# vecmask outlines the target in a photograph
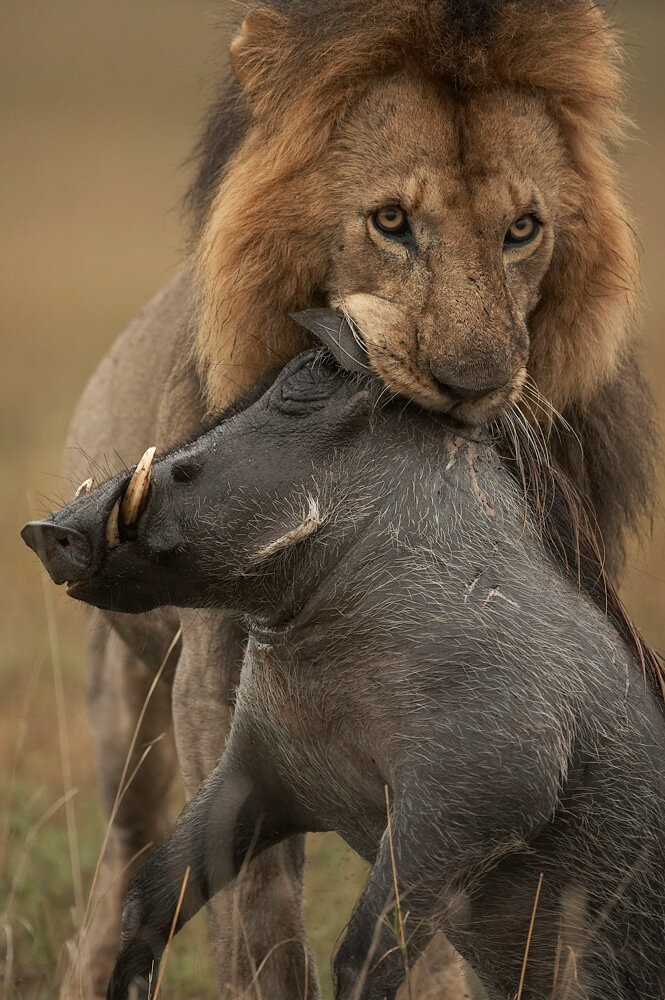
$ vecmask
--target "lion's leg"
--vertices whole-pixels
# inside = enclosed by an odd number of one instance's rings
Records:
[[[163,680],[158,682],[146,706],[146,700],[159,665],[174,633],[173,622],[132,622],[136,648],[141,648],[148,663],[140,659],[97,612],[89,619],[89,661],[87,692],[98,777],[106,816],[109,821],[107,842],[85,922],[64,980],[61,996],[67,1000],[104,997],[119,944],[122,903],[135,860],[152,844],[160,842],[171,826],[168,806],[176,762],[171,723],[171,686]],[[130,753],[130,748],[145,704],[145,713]],[[121,780],[126,789],[117,805],[116,800]]]
[[[397,995],[397,1000],[484,1000],[485,994],[476,976],[443,935],[439,933],[432,940],[413,968],[409,983],[404,982]]]
[[[294,838],[258,856],[232,886],[215,897],[208,906],[215,962],[222,998],[229,1000],[238,996],[259,996],[273,1000],[316,1000],[320,995],[317,973],[305,933],[302,909],[304,838]],[[176,742],[188,797],[192,797],[220,758],[230,726],[232,692],[238,678],[245,637],[241,630],[220,612],[194,613],[184,621],[183,647],[174,682],[173,707]]]

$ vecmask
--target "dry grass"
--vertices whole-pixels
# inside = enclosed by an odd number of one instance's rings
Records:
[[[36,561],[22,544],[17,531],[30,514],[56,506],[63,492],[58,473],[67,420],[89,373],[112,340],[143,303],[172,274],[182,253],[184,231],[177,206],[187,176],[179,167],[191,145],[208,94],[202,83],[216,44],[212,31],[216,0],[97,0],[35,0],[4,5],[0,95],[4,142],[2,147],[0,309],[0,505],[2,625],[0,632],[0,914],[0,991],[13,1000],[52,997],[62,945],[72,936],[91,883],[105,826],[96,794],[83,691],[83,629],[80,608],[49,586],[47,607]],[[661,102],[664,81],[665,10],[659,0],[620,0],[615,10],[628,29],[634,85],[633,107],[643,135],[627,152],[626,164],[645,249],[644,269],[648,303],[645,319],[645,364],[661,407],[665,405],[665,352],[660,331],[665,317],[665,285],[661,275],[665,238],[665,200],[661,194],[665,139]],[[362,879],[362,867],[332,838],[312,838],[307,891],[308,919],[319,963],[325,973],[330,951]],[[659,512],[651,544],[633,554],[623,595],[649,639],[665,649],[665,524]],[[215,996],[204,923],[200,917],[175,940],[162,993],[192,1000]],[[29,506],[25,489],[37,492]]]

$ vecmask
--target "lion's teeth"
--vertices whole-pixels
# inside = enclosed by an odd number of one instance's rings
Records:
[[[112,509],[106,524],[106,541],[107,549],[112,549],[118,546],[120,540],[119,531],[119,514],[120,504],[118,500]]]
[[[74,499],[77,499],[81,496],[90,492],[94,487],[94,482],[92,478],[89,478],[82,482],[79,486],[75,494]]]
[[[146,504],[152,469],[156,449],[154,446],[147,449],[139,462],[125,493],[120,509],[120,515],[123,525],[132,526],[138,521]]]

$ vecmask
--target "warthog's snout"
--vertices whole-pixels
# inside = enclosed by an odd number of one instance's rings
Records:
[[[78,581],[87,575],[92,565],[93,549],[91,542],[83,533],[68,525],[59,525],[47,520],[29,522],[22,530],[21,534],[24,541],[38,556],[54,582],[59,584]]]
[[[145,510],[149,495],[155,447],[148,449],[138,464],[132,476],[121,476],[107,484],[101,491],[93,491],[92,479],[82,484],[71,504],[45,519],[29,522],[22,530],[21,535],[26,544],[33,549],[56,584],[68,583],[70,587],[90,579],[97,571],[105,555],[119,545],[122,538],[134,538],[138,523]]]

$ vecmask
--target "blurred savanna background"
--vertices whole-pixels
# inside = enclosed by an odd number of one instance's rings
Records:
[[[58,505],[68,490],[59,477],[62,445],[71,412],[87,378],[110,343],[145,302],[175,272],[186,252],[187,223],[179,204],[191,172],[186,163],[234,22],[242,16],[241,6],[226,0],[1,0],[2,52],[0,59],[0,253],[0,531],[0,996],[23,1000],[56,996],[64,946],[75,934],[105,826],[96,790],[84,694],[84,626],[81,608],[47,582],[17,533],[26,520]],[[642,243],[645,292],[643,358],[661,413],[665,417],[665,282],[662,276],[665,247],[665,6],[660,0],[615,0],[610,15],[624,30],[630,78],[629,111],[639,127],[622,155],[629,198],[636,213]],[[311,838],[306,895],[308,923],[323,976],[327,975],[330,953],[364,876],[362,867],[334,837]],[[665,650],[665,513],[661,504],[650,540],[631,553],[622,595],[647,638]],[[199,917],[177,940],[169,961],[165,995],[191,1000],[216,996],[204,921]]]

